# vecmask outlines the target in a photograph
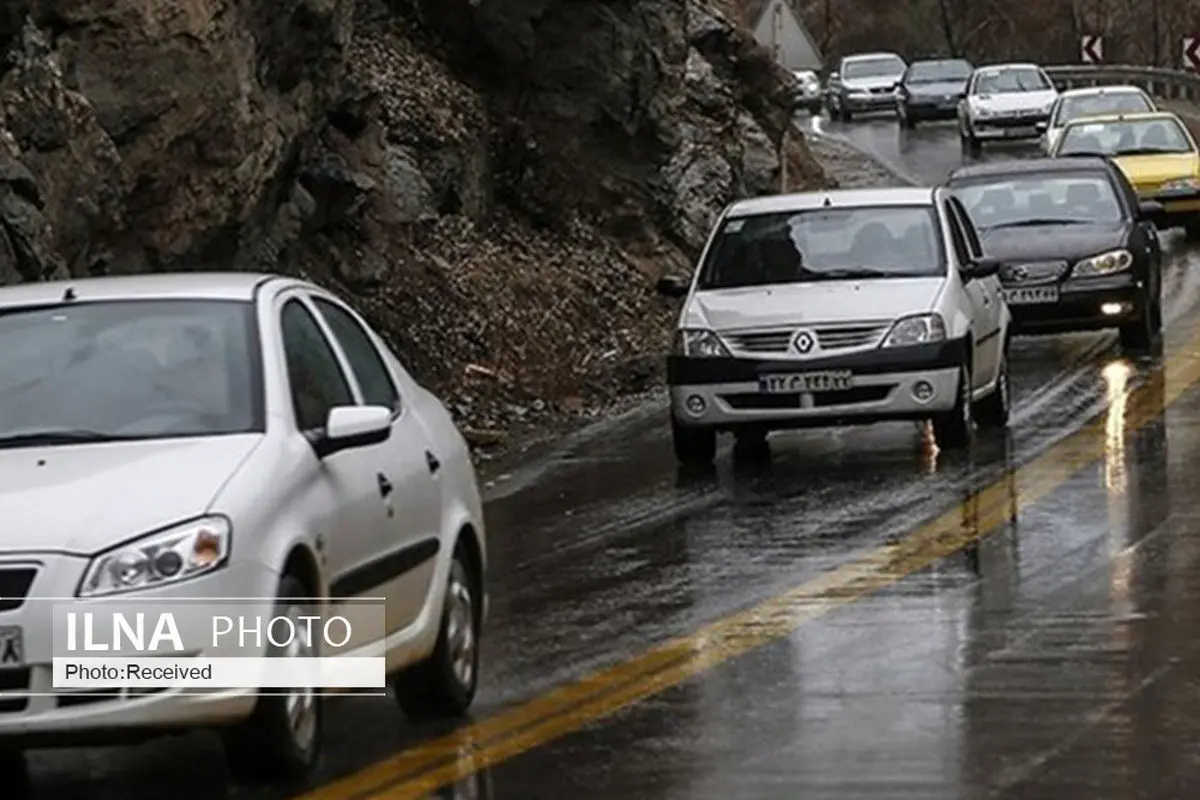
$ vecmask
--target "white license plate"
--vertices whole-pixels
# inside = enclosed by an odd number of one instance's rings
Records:
[[[22,629],[16,626],[0,626],[0,669],[8,667],[20,667],[25,665],[25,658]]]
[[[1009,138],[1025,138],[1030,137],[1036,134],[1036,128],[1030,127],[1019,127],[1015,128],[1009,128],[1005,130],[1005,136]]]
[[[761,393],[774,394],[787,394],[844,390],[852,388],[852,373],[848,370],[765,375],[759,377],[759,389]]]
[[[1003,296],[1006,303],[1013,305],[1056,303],[1059,299],[1059,291],[1057,287],[1051,286],[1049,287],[1031,287],[1008,289],[1003,289]]]

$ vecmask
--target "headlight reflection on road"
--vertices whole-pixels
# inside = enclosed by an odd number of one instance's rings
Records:
[[[1125,537],[1130,523],[1125,439],[1126,435],[1126,414],[1130,379],[1133,373],[1132,365],[1126,360],[1117,360],[1105,365],[1102,374],[1106,383],[1108,408],[1106,424],[1104,468],[1111,542],[1110,550],[1115,556],[1127,547]],[[1131,559],[1118,557],[1111,563],[1110,587],[1112,599],[1121,604],[1128,597]]]

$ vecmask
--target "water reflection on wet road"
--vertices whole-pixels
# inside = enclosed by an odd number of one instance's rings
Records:
[[[477,724],[458,730],[407,725],[388,702],[345,698],[332,706],[326,767],[309,799],[440,797],[539,798],[909,798],[1114,796],[1177,797],[1200,780],[1190,744],[1200,732],[1191,676],[1200,673],[1200,548],[1191,527],[1199,517],[1200,398],[1190,387],[1199,380],[1197,258],[1172,238],[1164,290],[1168,328],[1165,358],[1128,360],[1109,333],[1018,340],[1013,349],[1014,420],[1009,436],[983,439],[971,456],[939,453],[920,427],[908,424],[776,435],[767,459],[721,454],[711,475],[679,475],[674,464],[661,403],[567,442],[497,485],[487,510],[493,551],[493,610]],[[40,753],[31,759],[34,798],[215,798],[228,794],[218,751],[202,733],[181,740],[122,750]],[[890,119],[830,129],[929,181],[961,163],[954,128],[937,125],[902,134]]]

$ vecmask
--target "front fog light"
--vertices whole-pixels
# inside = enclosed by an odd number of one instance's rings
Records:
[[[1117,302],[1110,302],[1101,304],[1101,312],[1107,316],[1116,316],[1126,312],[1128,308],[1126,304]]]
[[[935,390],[932,384],[923,380],[915,383],[912,388],[912,394],[915,399],[920,402],[926,402],[933,398]]]
[[[691,395],[686,399],[685,406],[688,412],[697,416],[703,413],[706,408],[706,403],[702,396],[696,395]]]

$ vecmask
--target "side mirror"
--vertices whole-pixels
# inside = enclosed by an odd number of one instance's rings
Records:
[[[382,443],[391,436],[392,410],[384,406],[339,406],[331,409],[328,415],[323,435],[313,444],[319,458],[324,458],[340,451]]]
[[[1048,129],[1048,122],[1044,121],[1036,123],[1036,129],[1038,133],[1045,133]]]
[[[971,280],[993,276],[998,274],[1001,263],[998,259],[987,257],[985,256],[965,266],[962,270],[963,277],[967,280]]]
[[[1144,200],[1139,202],[1138,207],[1138,213],[1141,218],[1151,218],[1160,215],[1165,211],[1165,207],[1159,202],[1151,200]]]
[[[668,275],[662,277],[657,281],[655,289],[657,293],[666,297],[675,298],[679,298],[686,297],[690,290],[691,281],[678,275]]]

